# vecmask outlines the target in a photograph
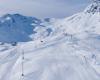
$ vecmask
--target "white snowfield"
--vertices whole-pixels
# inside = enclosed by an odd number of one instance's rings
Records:
[[[20,43],[16,46],[14,46],[14,47],[9,44],[0,45],[0,80],[100,80],[100,12],[95,12],[94,14],[90,13],[83,12],[74,15],[65,19],[59,20],[55,20],[49,25],[43,29],[42,30],[37,29],[35,30],[38,30],[36,35],[32,35],[32,37],[35,36],[36,38],[37,39],[33,41]],[[52,28],[53,31],[52,32],[48,37],[44,36],[45,34],[41,33],[42,31],[45,32],[45,28]],[[41,38],[37,38],[37,36],[41,36]],[[24,59],[22,59],[22,58],[24,54]],[[23,74],[25,76],[22,76],[22,72]],[[23,62],[23,67],[22,65]]]

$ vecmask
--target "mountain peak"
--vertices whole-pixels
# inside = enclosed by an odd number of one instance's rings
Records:
[[[93,14],[97,12],[100,12],[100,0],[93,0],[92,4],[87,8],[86,8],[85,12],[88,13],[92,13]]]

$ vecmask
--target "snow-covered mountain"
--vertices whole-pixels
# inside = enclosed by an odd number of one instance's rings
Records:
[[[38,30],[36,29],[41,28],[42,29],[46,26],[41,24],[45,23],[43,22],[47,23],[48,23],[48,22],[44,20],[44,21],[41,20],[34,17],[29,17],[18,14],[7,14],[2,17],[0,17],[0,42],[10,43],[13,42],[25,42],[30,41],[34,39],[34,37],[33,37],[35,33],[37,33]],[[49,35],[50,31],[52,30],[48,28],[47,29],[45,32],[47,32],[47,35]]]
[[[8,14],[6,15],[2,16],[4,17],[0,17],[0,41],[3,42],[22,42],[29,41],[32,39],[28,36],[35,33],[33,30],[35,27],[35,26],[40,24],[42,22],[38,19],[33,17],[29,17],[23,16],[19,14]]]
[[[26,42],[20,41],[24,43],[20,43],[16,46],[12,46],[9,44],[1,44],[0,47],[0,80],[100,80],[100,10],[99,12],[100,8],[99,2],[93,2],[93,4],[89,5],[84,11],[76,14],[70,17],[68,17],[64,19],[49,19],[49,18],[42,20],[35,19],[37,23],[33,22],[34,19],[32,18],[28,20],[29,22],[26,19],[24,23],[24,18],[23,20],[22,16],[20,20],[18,13],[16,18],[14,20],[18,21],[15,25],[17,29],[22,30],[22,34],[25,28],[25,33],[30,32],[27,36],[34,40],[31,40]],[[6,18],[2,17],[1,20],[2,25],[4,23],[8,25],[9,22],[13,25],[12,22],[13,18],[11,17]],[[26,26],[27,27],[21,26],[23,28],[22,29],[18,26],[16,25],[20,23],[22,25],[29,25],[33,26],[35,23],[35,28],[33,27]],[[3,26],[5,29],[2,29],[3,32],[7,28],[4,27],[6,27],[9,29],[8,26]],[[15,16],[17,15],[9,15],[11,16]],[[33,30],[33,31],[31,34],[31,30]],[[10,27],[14,27],[15,26],[10,26]],[[26,30],[30,29],[27,32]],[[6,32],[9,34],[9,32],[5,31]],[[33,33],[34,31],[35,33],[34,35]],[[19,36],[21,37],[20,33]]]

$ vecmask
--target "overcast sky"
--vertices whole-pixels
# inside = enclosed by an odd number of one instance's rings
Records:
[[[0,15],[2,15],[8,13],[19,13],[24,15],[33,16],[40,18],[50,17],[61,18],[69,16],[73,14],[81,11],[84,10],[85,7],[89,4],[91,0],[0,0]]]

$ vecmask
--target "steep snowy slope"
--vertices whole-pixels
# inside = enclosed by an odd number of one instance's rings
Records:
[[[32,39],[33,37],[35,38],[34,41],[20,43],[16,46],[13,47],[8,44],[0,45],[0,80],[100,80],[100,12],[98,12],[98,8],[97,7],[96,10],[91,10],[91,7],[89,7],[83,12],[79,13],[67,18],[58,20],[55,19],[46,19],[46,21],[50,20],[48,21],[50,22],[44,22],[39,25],[40,26],[46,26],[44,27],[38,27],[33,30],[37,32],[35,35],[31,35]],[[50,32],[49,35],[45,32],[47,31]],[[95,9],[95,6],[97,6],[93,4],[94,6],[92,8]]]
[[[53,32],[57,34],[60,33],[65,33],[73,35],[77,35],[78,34],[79,35],[80,34],[85,36],[85,34],[92,34],[90,33],[95,34],[96,34],[100,35],[100,26],[99,28],[100,24],[100,2],[97,0],[95,1],[98,1],[91,4],[91,5],[84,10],[85,11],[74,15],[73,15],[70,17],[60,20],[56,20],[53,24],[54,27],[53,27],[55,31]]]

